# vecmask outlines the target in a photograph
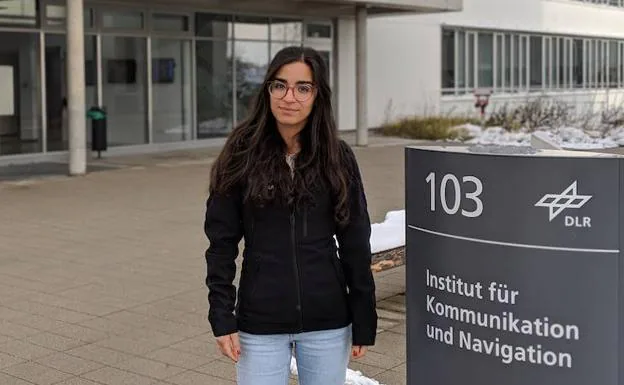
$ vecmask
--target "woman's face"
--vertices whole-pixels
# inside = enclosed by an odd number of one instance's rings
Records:
[[[316,89],[313,84],[313,76],[311,68],[305,63],[301,62],[295,62],[285,65],[279,70],[273,81],[269,86],[271,111],[279,125],[286,126],[303,126],[310,114],[316,97]]]

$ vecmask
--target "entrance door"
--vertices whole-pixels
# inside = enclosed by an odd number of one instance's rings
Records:
[[[47,132],[47,150],[52,152],[67,150],[69,140],[67,100],[67,82],[66,69],[67,43],[65,35],[57,34],[46,34],[45,41],[45,76],[46,88],[45,92]],[[96,66],[95,58],[96,46],[95,36],[85,36],[85,76],[86,108],[97,105]],[[87,141],[90,140],[91,131],[89,122],[87,120]]]

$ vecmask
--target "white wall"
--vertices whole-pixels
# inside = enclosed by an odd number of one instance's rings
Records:
[[[624,8],[596,5],[573,0],[464,0],[464,8],[462,12],[443,15],[434,15],[425,17],[453,25],[516,30],[530,32],[558,33],[559,34],[610,37],[624,37],[624,25],[622,21],[624,14]]]
[[[368,112],[369,126],[374,127],[384,123],[388,119],[393,120],[404,116],[428,113],[433,114],[447,111],[455,106],[459,108],[470,107],[474,101],[472,96],[461,98],[441,98],[441,28],[443,24],[454,26],[574,35],[624,38],[624,8],[619,8],[583,3],[572,0],[464,0],[464,10],[460,12],[369,18],[368,27],[368,77],[369,81]],[[354,40],[349,42],[343,40],[349,37],[339,36],[341,49],[349,51],[341,54],[348,57],[355,48]],[[340,81],[340,94],[355,88],[355,80],[348,76]],[[355,69],[342,61],[339,77]],[[342,116],[344,107],[349,113],[351,107],[341,94],[340,100],[344,103],[340,111]],[[347,127],[351,127],[350,121],[340,122],[347,123]],[[578,100],[586,100],[577,95]],[[591,100],[597,96],[592,93]]]
[[[440,95],[434,91],[439,88],[440,76],[431,76],[440,72],[440,44],[432,44],[431,39],[439,34],[439,21],[417,19],[413,16],[383,17],[369,17],[367,31],[368,43],[367,47],[368,73],[368,119],[369,127],[377,127],[387,121],[404,116],[436,111]],[[355,19],[340,19],[338,25],[338,87],[339,129],[344,130],[356,129],[355,26]]]

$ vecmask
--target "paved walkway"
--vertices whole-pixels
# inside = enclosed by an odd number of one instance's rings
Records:
[[[96,172],[79,178],[59,177],[29,181],[0,183],[0,382],[5,385],[126,385],[217,385],[234,383],[234,366],[219,353],[206,320],[205,264],[203,258],[206,242],[202,230],[203,212],[210,163],[215,151],[197,150],[193,152],[115,158],[104,161],[121,166],[118,170]],[[376,274],[381,319],[378,343],[366,357],[349,366],[387,385],[405,385],[404,269],[399,268]],[[373,221],[380,222],[388,210],[403,209],[403,148],[383,140],[376,143],[383,146],[355,150],[362,168]]]

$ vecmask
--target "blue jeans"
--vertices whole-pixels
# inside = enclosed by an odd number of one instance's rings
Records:
[[[290,371],[291,353],[294,348],[300,385],[344,385],[351,348],[351,326],[339,329],[293,334],[267,335],[256,335],[240,332],[241,355],[237,366],[237,385],[288,385]]]

